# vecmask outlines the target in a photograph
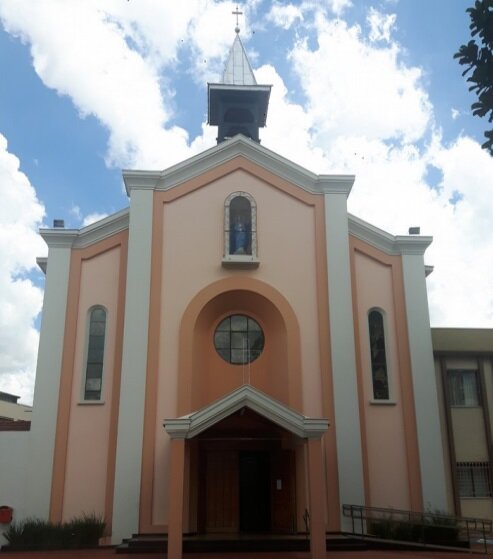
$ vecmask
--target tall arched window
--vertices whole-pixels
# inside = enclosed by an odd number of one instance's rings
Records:
[[[257,220],[256,203],[252,196],[245,192],[234,192],[225,200],[224,217],[224,257],[226,261],[233,262],[239,262],[256,261],[257,255]]]
[[[84,386],[84,400],[101,400],[103,369],[104,355],[106,320],[106,310],[101,307],[95,307],[91,309],[89,316],[89,336],[87,350],[86,372]]]
[[[376,400],[389,400],[389,389],[388,374],[384,325],[384,318],[382,313],[378,310],[371,310],[368,315],[369,331],[370,353],[372,373],[373,397]]]

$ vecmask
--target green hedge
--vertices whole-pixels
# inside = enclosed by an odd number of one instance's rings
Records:
[[[418,542],[441,545],[456,545],[459,540],[459,529],[454,519],[443,517],[429,520],[426,516],[423,523],[419,523],[394,519],[390,516],[385,518],[368,521],[368,533],[378,538],[402,541]]]
[[[99,539],[104,535],[105,523],[102,517],[93,514],[74,518],[68,522],[56,523],[34,518],[29,518],[19,522],[13,521],[4,535],[11,549],[68,549],[94,547],[98,545]]]

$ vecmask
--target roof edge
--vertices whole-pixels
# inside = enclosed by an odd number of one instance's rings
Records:
[[[335,192],[349,195],[355,179],[355,175],[327,174],[316,174],[240,134],[223,142],[166,169],[162,171],[128,170],[122,170],[123,178],[128,195],[134,190],[148,189],[161,191],[165,191],[200,175],[214,167],[225,163],[239,156],[243,156],[260,166],[301,188],[306,191],[314,194],[331,193]]]
[[[128,228],[129,224],[129,207],[80,229],[44,228],[39,230],[39,233],[45,241],[49,248],[83,248],[100,241]],[[43,270],[43,261],[40,257],[38,264]]]
[[[364,241],[389,255],[423,255],[432,242],[433,237],[429,236],[418,236],[414,235],[408,236],[395,236],[351,214],[348,214],[348,225],[349,233],[359,239]]]
[[[182,439],[189,439],[194,437],[244,407],[251,409],[268,420],[302,438],[320,438],[326,431],[329,425],[328,419],[322,418],[309,418],[293,410],[284,404],[274,399],[250,385],[244,385],[210,404],[202,409],[182,417],[164,420],[164,427],[171,438]]]

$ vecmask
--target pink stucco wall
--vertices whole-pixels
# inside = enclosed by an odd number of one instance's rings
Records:
[[[153,519],[154,524],[165,524],[167,520],[167,454],[168,440],[163,431],[162,418],[177,416],[176,400],[179,380],[179,327],[185,309],[196,294],[210,284],[220,279],[244,274],[272,285],[290,302],[297,317],[302,338],[301,377],[303,413],[313,416],[322,415],[316,272],[316,252],[314,208],[272,186],[268,186],[260,180],[242,170],[238,171],[212,182],[191,194],[164,205],[162,244],[163,257],[162,270],[161,333],[159,363],[159,386],[157,403],[154,476]],[[246,191],[256,200],[258,211],[257,219],[259,268],[255,270],[226,270],[221,265],[223,249],[224,200],[234,191]],[[236,367],[230,374],[237,375],[237,387],[243,382],[241,367]],[[256,374],[268,375],[269,371],[257,370]]]
[[[396,330],[395,288],[392,276],[392,268],[357,251],[355,257],[355,282],[357,293],[357,314],[358,318],[362,371],[364,421],[366,426],[367,460],[368,465],[370,505],[408,509],[410,504],[408,474],[406,455],[406,439],[404,427],[401,388],[399,376],[398,345]],[[390,391],[390,404],[372,403],[373,395],[368,326],[368,312],[375,308],[383,311],[385,332]]]
[[[66,472],[63,508],[63,518],[67,519],[82,513],[104,514],[110,418],[110,406],[113,376],[119,270],[120,264],[120,248],[115,248],[90,259],[82,261],[74,366],[73,372],[74,376],[72,387],[70,421],[66,462]],[[83,398],[83,380],[85,372],[85,356],[88,340],[88,312],[94,305],[103,305],[107,311],[102,401],[98,403],[81,403]]]

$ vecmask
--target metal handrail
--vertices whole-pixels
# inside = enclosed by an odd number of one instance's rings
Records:
[[[487,535],[492,534],[493,520],[470,517],[460,517],[438,512],[421,512],[389,508],[375,507],[370,507],[359,505],[352,505],[342,504],[343,516],[351,518],[353,534],[359,534],[363,536],[371,535],[368,531],[368,523],[371,527],[371,521],[388,521],[397,524],[406,524],[421,527],[422,544],[426,545],[426,528],[434,527],[441,528],[455,528],[466,537],[469,542],[473,535],[481,535],[484,544],[485,552],[487,552]]]

